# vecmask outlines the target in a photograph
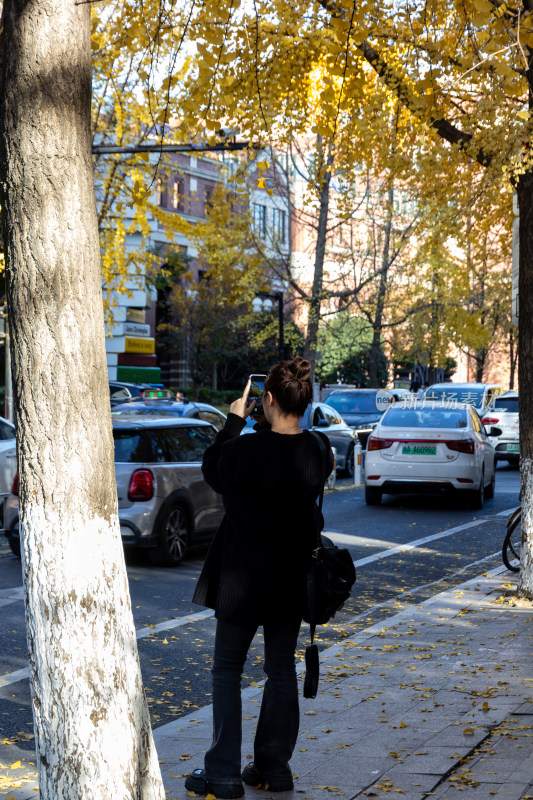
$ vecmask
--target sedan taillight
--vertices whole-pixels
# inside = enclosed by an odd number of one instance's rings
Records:
[[[153,475],[151,471],[146,469],[138,469],[133,472],[131,477],[128,494],[129,501],[148,501],[153,497],[154,489]]]
[[[470,439],[466,439],[462,440],[454,440],[445,442],[446,445],[450,450],[462,453],[470,454],[474,454],[475,450],[475,444],[474,440]]]
[[[482,421],[484,425],[495,425],[499,422],[499,418],[488,417],[484,417]]]
[[[14,477],[11,491],[14,495],[18,496],[19,494],[19,481],[18,472],[17,472]]]
[[[385,449],[390,448],[395,441],[391,439],[386,439],[374,436],[369,436],[367,443],[367,450],[370,451]]]

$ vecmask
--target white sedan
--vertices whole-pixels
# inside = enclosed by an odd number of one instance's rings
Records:
[[[482,508],[485,498],[493,498],[495,487],[495,450],[488,436],[498,436],[501,432],[497,427],[486,431],[477,413],[472,406],[462,403],[432,403],[423,402],[398,402],[387,410],[368,439],[365,466],[365,500],[368,505],[379,505],[383,494],[466,492],[473,508]]]

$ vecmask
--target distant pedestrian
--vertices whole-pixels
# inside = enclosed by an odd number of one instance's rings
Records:
[[[298,692],[295,665],[295,651],[304,607],[306,574],[316,536],[318,510],[316,500],[333,464],[328,438],[321,434],[327,447],[328,463],[324,464],[319,445],[312,433],[300,429],[299,418],[312,400],[311,364],[300,357],[274,365],[264,383],[263,410],[269,426],[252,434],[239,436],[254,405],[247,406],[248,389],[231,405],[226,424],[204,456],[203,471],[207,483],[222,494],[226,513],[208,553],[193,600],[214,610],[217,620],[213,672],[213,743],[205,755],[204,770],[196,770],[186,778],[185,787],[201,795],[212,793],[218,798],[238,798],[244,794],[243,781],[250,785],[267,787],[271,792],[292,790],[293,780],[289,764],[297,738],[299,723]],[[240,689],[241,677],[248,650],[259,625],[264,629],[266,680],[254,744],[254,760],[241,771],[242,710]]]

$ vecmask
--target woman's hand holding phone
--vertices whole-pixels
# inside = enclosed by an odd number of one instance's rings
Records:
[[[244,419],[245,419],[252,414],[256,404],[256,400],[252,400],[251,404],[247,405],[248,396],[251,386],[251,381],[248,379],[243,395],[239,398],[231,403],[229,410],[230,412],[239,416]]]

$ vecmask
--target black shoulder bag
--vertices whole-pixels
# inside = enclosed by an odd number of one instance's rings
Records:
[[[315,698],[318,690],[319,674],[319,659],[318,648],[314,641],[316,625],[327,623],[343,605],[350,595],[352,587],[356,579],[356,571],[349,551],[343,548],[339,548],[329,539],[321,534],[321,528],[324,482],[327,476],[323,475],[322,486],[318,501],[318,520],[316,532],[316,546],[312,554],[311,564],[307,574],[306,601],[303,619],[310,624],[311,643],[306,649],[305,659],[306,663],[306,673],[304,685],[304,698]],[[327,453],[325,444],[319,434],[314,433],[323,457],[323,465],[327,463]]]

